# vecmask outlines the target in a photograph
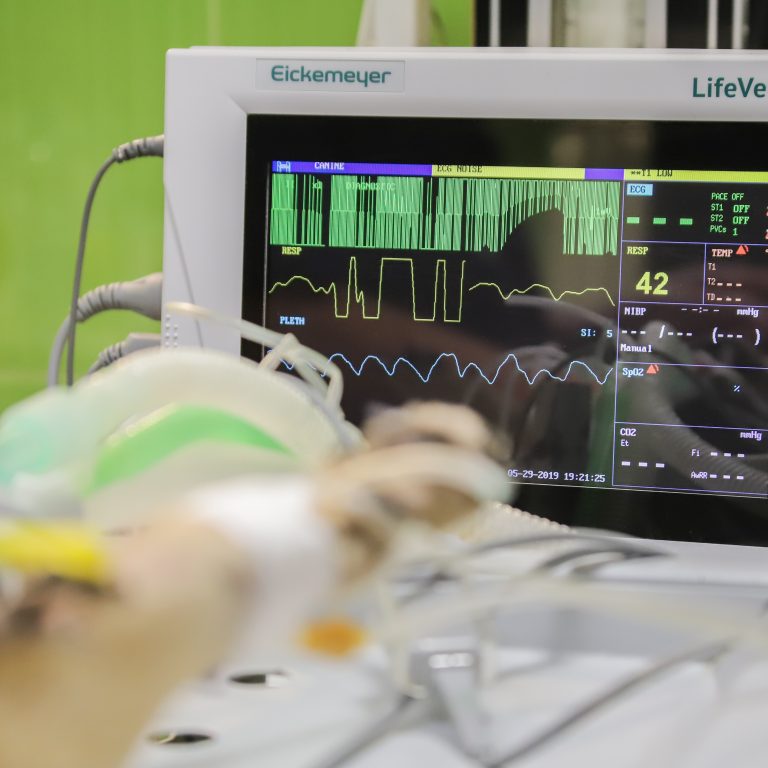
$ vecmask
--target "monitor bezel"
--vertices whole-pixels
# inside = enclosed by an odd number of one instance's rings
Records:
[[[242,308],[247,117],[251,114],[413,117],[457,117],[669,121],[764,122],[766,101],[758,98],[704,98],[693,95],[693,77],[703,83],[708,77],[768,79],[768,54],[756,52],[633,51],[532,49],[499,51],[479,50],[241,49],[203,48],[170,51],[167,59],[165,191],[164,301],[191,301],[230,316],[241,316]],[[398,71],[394,89],[378,90],[360,86],[355,90],[335,90],[335,84],[276,84],[270,76],[276,61],[292,66],[385,67]],[[201,345],[240,354],[240,340],[236,332],[164,312],[163,339],[164,346]]]

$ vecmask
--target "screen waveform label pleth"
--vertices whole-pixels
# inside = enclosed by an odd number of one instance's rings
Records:
[[[455,353],[441,353],[427,370],[421,369],[405,357],[398,357],[391,365],[387,365],[382,359],[375,355],[367,355],[357,366],[343,353],[335,353],[328,356],[331,362],[339,361],[345,364],[355,376],[362,376],[368,366],[377,366],[389,377],[394,377],[400,368],[408,368],[425,384],[429,382],[439,365],[444,361],[449,361],[455,368],[456,373],[461,380],[470,374],[476,374],[492,386],[506,368],[511,367],[524,377],[528,385],[533,385],[541,376],[564,383],[576,369],[583,369],[598,385],[605,385],[613,372],[612,367],[602,376],[595,372],[587,363],[577,360],[571,361],[560,376],[544,367],[532,373],[522,367],[517,356],[509,352],[494,370],[485,370],[475,362],[462,364]]]
[[[316,285],[310,278],[303,275],[292,275],[287,280],[275,282],[269,289],[269,295],[298,284],[305,284],[313,293],[327,295],[332,299],[334,316],[338,319],[350,319],[353,303],[359,307],[362,320],[377,320],[381,318],[381,310],[385,268],[386,264],[406,264],[410,273],[410,286],[413,320],[419,322],[434,322],[440,319],[448,324],[462,322],[463,315],[465,288],[465,270],[466,260],[461,260],[458,284],[458,294],[453,317],[449,311],[447,264],[445,259],[438,259],[435,264],[434,287],[432,298],[432,312],[424,316],[417,316],[416,306],[415,263],[411,257],[383,257],[380,262],[378,287],[373,301],[367,301],[365,293],[359,286],[357,257],[352,256],[349,261],[346,288],[334,281],[324,285]],[[513,295],[523,295],[535,291],[542,291],[555,301],[596,293],[605,295],[611,306],[615,306],[612,296],[605,287],[590,287],[580,290],[566,290],[557,292],[547,285],[534,283],[523,289],[504,290],[497,282],[477,282],[465,290],[471,292],[479,288],[493,288],[503,301],[508,301]],[[438,308],[442,304],[442,317],[438,319]]]
[[[516,228],[529,218],[550,211],[561,211],[563,218],[564,253],[594,255],[617,254],[621,186],[618,182],[544,179],[487,179],[366,176],[339,175],[327,177],[282,173],[273,175],[270,238],[271,245],[298,245],[321,244],[339,248],[368,248],[406,250],[437,250],[457,252],[500,251]],[[325,222],[324,200],[328,201],[327,218]],[[328,238],[319,243],[318,236]]]

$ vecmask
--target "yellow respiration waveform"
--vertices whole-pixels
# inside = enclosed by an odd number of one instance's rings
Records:
[[[462,321],[465,289],[464,273],[466,261],[461,261],[458,285],[458,299],[452,316],[448,309],[447,268],[446,259],[438,259],[435,266],[434,287],[431,299],[431,312],[418,317],[416,309],[415,267],[413,258],[403,257],[383,257],[379,265],[379,283],[377,292],[372,302],[367,302],[364,292],[359,287],[357,258],[350,257],[345,289],[332,282],[327,285],[316,285],[306,276],[296,274],[286,280],[274,283],[269,290],[269,295],[298,283],[306,284],[315,294],[323,294],[332,297],[334,316],[338,319],[348,319],[351,315],[352,305],[358,305],[363,320],[378,320],[381,316],[384,271],[387,264],[403,263],[410,270],[410,289],[414,322],[433,322],[441,320],[447,323],[458,323]],[[605,287],[590,287],[580,290],[565,290],[556,292],[548,286],[536,282],[523,289],[503,290],[496,282],[477,282],[465,290],[471,292],[481,288],[493,288],[503,302],[515,295],[523,295],[539,290],[555,301],[560,301],[568,297],[584,296],[588,294],[602,294],[612,306],[616,306],[613,297]]]

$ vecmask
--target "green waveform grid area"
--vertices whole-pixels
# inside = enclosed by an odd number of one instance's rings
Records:
[[[621,186],[619,182],[603,181],[400,177],[337,175],[281,174],[272,175],[272,196],[270,218],[270,245],[325,245],[337,247],[466,252],[500,251],[514,229],[531,216],[553,210],[562,212],[564,254],[617,255]]]
[[[418,317],[416,313],[415,267],[413,258],[403,257],[383,257],[380,262],[379,275],[379,282],[375,304],[375,310],[369,311],[364,293],[359,287],[357,259],[353,256],[349,259],[346,293],[334,281],[327,285],[315,285],[307,276],[295,275],[284,281],[275,282],[269,289],[269,295],[280,289],[288,288],[295,283],[305,283],[314,293],[332,296],[334,305],[334,316],[338,319],[349,319],[353,302],[360,307],[362,320],[380,320],[385,263],[406,263],[410,270],[413,320],[417,322],[434,322],[438,320],[439,293],[442,281],[442,320],[447,323],[458,323],[462,321],[465,290],[464,288],[465,260],[461,262],[458,309],[455,317],[448,317],[447,274],[446,259],[438,259],[435,266],[434,290],[431,316]],[[558,301],[567,296],[580,296],[589,293],[603,293],[611,305],[615,306],[614,299],[605,287],[586,288],[580,291],[567,290],[557,294],[550,287],[536,282],[524,290],[514,289],[506,293],[496,282],[478,282],[469,287],[467,292],[486,287],[494,289],[505,302],[514,295],[521,295],[537,289],[546,292],[553,300]]]
[[[272,243],[308,246],[321,246],[323,217],[322,208],[322,183],[314,177],[294,174],[273,174],[272,179],[272,200],[270,218],[270,238]]]

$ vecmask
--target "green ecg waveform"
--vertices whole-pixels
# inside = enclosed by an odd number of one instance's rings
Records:
[[[515,228],[532,216],[552,210],[559,210],[563,216],[563,251],[570,254],[600,255],[617,253],[620,197],[620,183],[607,181],[442,178],[334,175],[327,177],[292,174],[273,174],[270,243],[274,245],[299,245],[326,244],[332,247],[451,251],[460,252],[499,251]],[[328,208],[326,233],[324,201]]]
[[[275,244],[283,244],[309,246],[323,246],[322,237],[322,184],[314,177],[303,175],[298,177],[294,174],[274,174],[272,181],[272,200],[270,218],[270,243]]]
[[[385,257],[380,260],[379,281],[375,303],[375,309],[369,311],[364,291],[359,288],[357,260],[353,255],[349,261],[346,291],[339,289],[335,281],[325,285],[315,285],[310,278],[302,275],[293,275],[285,281],[277,281],[269,288],[269,294],[297,283],[306,284],[314,293],[333,296],[334,314],[337,319],[349,319],[353,303],[360,307],[362,319],[369,320],[380,320],[385,262],[405,262],[410,268],[413,320],[417,322],[436,322],[440,301],[439,295],[442,279],[442,320],[447,323],[460,323],[463,317],[465,260],[461,262],[459,285],[459,299],[455,317],[448,317],[447,265],[445,259],[438,259],[435,266],[434,287],[431,316],[418,317],[416,311],[416,292],[414,268],[414,259],[405,257]],[[478,282],[467,288],[469,292],[482,287],[490,287],[495,289],[503,300],[507,300],[514,294],[526,294],[533,290],[540,289],[549,294],[553,300],[558,301],[569,295],[580,296],[589,293],[603,293],[611,304],[615,306],[613,299],[607,289],[602,287],[588,288],[578,291],[567,290],[557,294],[548,286],[535,283],[523,290],[515,289],[505,293],[496,282]]]

